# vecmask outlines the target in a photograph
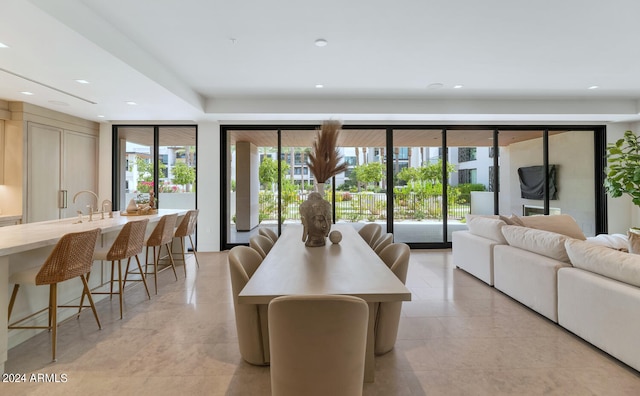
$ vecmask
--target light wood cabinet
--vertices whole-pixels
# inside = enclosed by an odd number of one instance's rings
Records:
[[[83,190],[97,191],[98,169],[98,136],[67,130],[62,128],[31,122],[27,122],[27,145],[26,219],[28,223],[75,216],[78,210],[88,213],[87,205],[91,205],[95,209],[100,203],[95,203],[95,197],[89,194],[81,194],[74,203],[73,198],[76,193]]]

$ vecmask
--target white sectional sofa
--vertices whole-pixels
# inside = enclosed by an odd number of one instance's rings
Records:
[[[640,370],[640,255],[631,254],[617,250],[625,244],[624,235],[617,238],[586,238],[571,216],[559,215],[518,218],[485,217],[481,220],[472,217],[468,220],[469,230],[453,232],[453,261],[456,266],[468,272],[615,357],[637,370]],[[500,231],[502,239],[496,234],[496,229]]]

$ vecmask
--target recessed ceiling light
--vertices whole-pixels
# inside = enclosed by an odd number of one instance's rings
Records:
[[[1,42],[0,43],[0,48],[9,48],[9,46]]]
[[[456,85],[452,88],[456,89],[460,89],[463,88],[463,85]]]
[[[102,115],[97,115],[98,118],[103,118],[106,116]]]
[[[21,93],[25,95],[35,95],[31,92],[27,91],[22,91]]]
[[[323,47],[327,45],[328,44],[327,40],[323,39],[318,39],[316,40],[315,41],[315,45],[318,47]]]
[[[432,83],[427,86],[428,89],[439,89],[443,87],[445,85],[441,83]]]
[[[137,103],[133,101],[127,101],[126,104],[131,105],[137,105]]]
[[[82,79],[76,79],[75,81],[81,84],[89,84],[89,81]]]
[[[325,86],[322,84],[317,84],[316,83],[315,88],[322,88]]]
[[[598,89],[599,87],[598,85],[594,85],[587,88],[590,90]]]

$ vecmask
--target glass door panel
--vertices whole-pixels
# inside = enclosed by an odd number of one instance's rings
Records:
[[[196,145],[196,127],[159,127],[159,157],[156,162],[159,170],[159,180],[157,202],[159,208],[168,209],[196,209],[196,160],[197,156]]]
[[[513,214],[520,216],[544,213],[544,201],[541,195],[529,195],[527,188],[522,186],[519,173],[535,167],[540,167],[544,164],[543,131],[511,131],[505,130],[499,132],[500,156],[500,187],[499,214],[509,216]],[[530,182],[525,179],[525,185]]]
[[[594,131],[562,131],[564,132],[549,133],[549,164],[553,166],[552,173],[553,177],[552,184],[555,188],[556,194],[550,198],[550,214],[559,213],[571,215],[576,221],[586,236],[595,236],[596,229],[595,220],[596,216],[595,191]]]
[[[386,130],[382,129],[347,129],[341,131],[338,143],[339,149],[348,167],[346,172],[339,174],[335,177],[335,218],[336,222],[353,224],[355,228],[359,229],[367,223],[376,223],[382,226],[383,232],[387,231],[387,187],[393,185],[386,180],[387,155],[386,144]]]
[[[424,130],[393,130],[393,152],[391,158],[393,170],[393,220],[394,240],[398,242],[417,243],[443,243],[442,160],[442,130]]]
[[[228,184],[226,191],[227,197],[227,207],[223,219],[226,225],[227,244],[248,244],[250,237],[257,234],[259,225],[271,227],[277,232],[278,218],[278,203],[279,189],[277,181],[277,160],[278,130],[230,130],[227,135],[227,156],[230,160],[230,166],[226,168]]]
[[[117,133],[119,152],[117,156],[118,160],[117,168],[120,172],[118,179],[118,184],[116,200],[113,207],[124,211],[131,200],[137,203],[149,202],[149,192],[153,191],[154,185],[153,179],[154,169],[153,157],[154,149],[154,127],[148,126],[138,126],[124,127],[125,126],[116,128]]]
[[[493,130],[447,130],[448,165],[447,206],[446,210],[447,232],[447,242],[451,242],[451,232],[466,229],[466,215],[470,213],[482,215],[494,215],[494,163]]]

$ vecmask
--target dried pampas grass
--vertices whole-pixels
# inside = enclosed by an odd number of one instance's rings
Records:
[[[347,163],[341,162],[342,158],[337,149],[337,141],[341,124],[335,121],[325,121],[317,133],[316,138],[313,144],[312,149],[309,154],[308,165],[315,178],[317,183],[323,183],[338,173],[344,172],[347,168]]]

